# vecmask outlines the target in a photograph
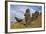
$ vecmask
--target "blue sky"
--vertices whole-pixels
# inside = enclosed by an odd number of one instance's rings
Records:
[[[11,5],[11,10],[16,10],[17,7],[23,8],[23,6],[25,7],[29,7],[33,9],[38,11],[43,9],[42,8],[41,6],[36,6],[28,5]]]
[[[23,17],[24,19],[24,15],[25,9],[29,8],[34,10],[32,11],[36,10],[37,11],[42,11],[42,6],[38,6],[28,5],[12,5],[11,3],[10,8],[10,17],[11,15],[10,19],[12,20],[16,20],[14,18],[15,16],[22,19]]]

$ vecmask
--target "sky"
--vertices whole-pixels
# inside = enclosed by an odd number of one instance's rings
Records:
[[[13,21],[15,20],[15,16],[21,19],[24,19],[24,14],[27,8],[29,8],[30,9],[30,15],[33,15],[31,13],[34,13],[36,11],[42,11],[42,6],[38,6],[28,5],[15,5],[11,4],[10,7],[10,20]]]

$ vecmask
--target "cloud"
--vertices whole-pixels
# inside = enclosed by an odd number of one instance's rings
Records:
[[[34,11],[37,11],[32,8],[27,6],[17,6],[13,8],[10,8],[13,10],[10,11],[11,15],[11,21],[14,21],[15,20],[15,16],[21,19],[24,19],[25,15],[24,17],[24,13],[25,13],[27,8],[31,9],[30,10],[30,15],[32,18],[32,13],[36,12]]]

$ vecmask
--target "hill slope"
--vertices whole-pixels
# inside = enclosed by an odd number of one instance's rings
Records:
[[[42,21],[41,16],[40,14],[37,19],[32,21],[30,25],[29,23],[27,26],[23,24],[24,22],[23,21],[21,22],[11,23],[11,29],[22,28],[37,28],[42,26],[42,22],[41,19]]]

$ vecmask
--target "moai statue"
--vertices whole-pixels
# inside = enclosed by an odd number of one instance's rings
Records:
[[[37,12],[36,10],[33,16],[32,15],[33,18],[31,19],[36,20],[39,14],[38,10]]]
[[[25,17],[26,24],[29,24],[30,18],[30,9],[26,9],[26,11],[24,15]]]

